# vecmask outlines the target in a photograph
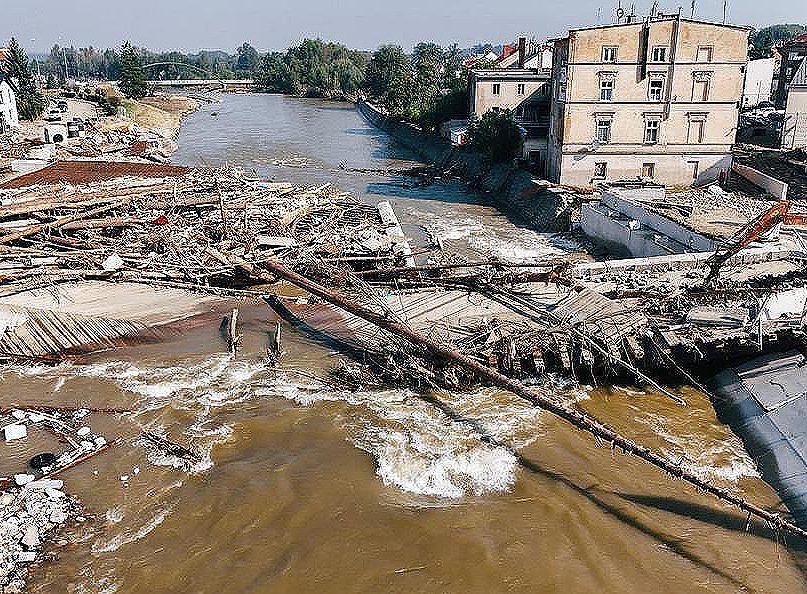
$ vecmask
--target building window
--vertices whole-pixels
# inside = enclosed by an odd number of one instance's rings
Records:
[[[594,179],[605,179],[607,176],[607,162],[596,162],[594,169],[594,176],[593,174]]]
[[[690,161],[689,160],[688,165],[692,174],[692,178],[693,180],[697,180],[699,175],[699,162],[697,161]]]
[[[704,118],[693,119],[695,118],[689,120],[688,137],[688,144],[701,144],[704,140],[705,122]]]
[[[614,82],[612,79],[602,79],[600,82],[600,101],[612,101],[613,98]]]
[[[642,166],[642,178],[654,178],[655,167],[655,163],[644,163]]]
[[[658,143],[660,124],[660,120],[654,119],[647,119],[645,125],[644,142],[650,144],[654,144]]]
[[[651,101],[662,101],[663,96],[664,80],[663,78],[650,78],[649,83],[648,96]]]
[[[611,133],[612,123],[611,119],[605,118],[598,118],[596,122],[596,140],[603,144],[608,144],[611,140]]]
[[[517,86],[517,94],[520,95],[524,95],[525,93],[525,84],[523,83],[519,83]]]
[[[700,63],[705,63],[712,62],[713,56],[713,48],[710,46],[700,46],[697,50],[697,54],[696,61]]]
[[[617,61],[618,51],[618,47],[613,46],[602,47],[602,51],[601,55],[603,63],[614,63]]]
[[[706,102],[709,98],[710,82],[708,78],[696,78],[693,83],[693,89],[692,98],[693,102]]]
[[[790,52],[788,58],[789,61],[794,61],[799,59],[800,57],[798,53],[799,52]]]
[[[663,46],[658,47],[654,47],[652,53],[652,62],[659,63],[663,63],[667,61],[667,48]]]
[[[501,84],[497,83],[494,83],[492,87],[492,91],[493,95],[500,95],[501,89]]]
[[[560,101],[565,101],[566,99],[566,95],[567,87],[565,83],[561,83],[557,85],[557,99]]]

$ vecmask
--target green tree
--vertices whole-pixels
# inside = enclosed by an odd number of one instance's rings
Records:
[[[122,93],[127,97],[131,99],[139,99],[145,96],[148,91],[146,79],[141,63],[141,59],[134,47],[127,41],[122,46],[120,52],[120,72],[119,87]]]
[[[235,66],[236,71],[247,75],[252,76],[259,67],[261,62],[259,54],[255,48],[245,41],[236,51],[237,53],[237,58]]]
[[[363,88],[370,99],[379,104],[390,114],[396,117],[408,118],[412,112],[411,108],[415,81],[411,61],[400,46],[392,45],[386,45],[379,48],[372,56],[366,68]]]
[[[494,162],[505,162],[514,159],[518,154],[523,140],[521,131],[515,122],[513,112],[509,110],[490,110],[476,121],[472,121],[468,129],[468,144],[480,152],[484,153]]]
[[[16,101],[19,114],[23,119],[34,120],[45,110],[45,100],[38,88],[29,64],[28,56],[13,36],[8,43],[8,51],[5,62],[5,70],[8,77],[13,81],[17,88]]]
[[[749,57],[753,59],[767,58],[772,56],[771,51],[774,45],[790,39],[807,31],[807,26],[798,24],[779,24],[763,28],[752,32],[749,39],[750,40]]]
[[[425,113],[432,109],[434,104],[442,94],[443,82],[443,51],[439,45],[432,43],[420,43],[414,49],[412,59],[415,82],[414,87],[415,91],[414,102],[410,111],[416,120],[420,120]]]

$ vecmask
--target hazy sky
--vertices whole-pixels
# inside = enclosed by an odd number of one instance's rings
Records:
[[[512,39],[522,32],[542,38],[557,36],[569,28],[597,24],[598,7],[602,9],[601,23],[610,22],[617,1],[579,0],[397,0],[393,2],[358,0],[0,0],[0,43],[13,35],[30,51],[44,51],[54,44],[103,47],[116,46],[125,39],[154,50],[233,49],[246,39],[260,50],[282,49],[304,37],[315,37],[342,42],[357,49],[373,49],[383,43],[395,42],[409,48],[422,39],[445,44],[456,42],[463,46],[486,41],[497,42]],[[729,22],[757,26],[785,22],[807,22],[806,0],[728,0]],[[721,20],[723,0],[697,0],[696,16],[708,20]],[[671,12],[683,4],[685,15],[689,14],[690,1],[661,0],[661,10]],[[653,2],[640,0],[636,4],[637,12],[646,13]],[[622,0],[626,7],[631,0]]]

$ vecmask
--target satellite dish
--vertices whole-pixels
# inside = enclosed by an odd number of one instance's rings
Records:
[[[625,13],[624,9],[620,7],[619,9],[618,7],[616,14],[617,14],[617,18],[620,20],[624,17]]]

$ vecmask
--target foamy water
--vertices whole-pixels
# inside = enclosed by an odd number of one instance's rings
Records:
[[[673,428],[671,420],[662,415],[648,411],[641,411],[635,417],[636,421],[651,428],[667,445],[660,448],[660,453],[673,460],[681,460],[681,466],[705,480],[716,481],[724,485],[736,484],[743,477],[759,477],[754,461],[745,450],[739,438],[723,425],[713,425],[705,430],[694,423],[688,428],[679,423]],[[713,437],[714,433],[722,436],[719,440]]]
[[[541,233],[525,228],[515,228],[509,225],[491,225],[479,217],[452,218],[435,212],[415,211],[413,215],[433,238],[442,242],[451,241],[464,242],[474,251],[501,261],[516,263],[532,262],[582,249],[579,243],[565,236],[551,233]]]

